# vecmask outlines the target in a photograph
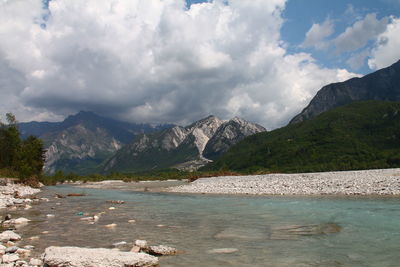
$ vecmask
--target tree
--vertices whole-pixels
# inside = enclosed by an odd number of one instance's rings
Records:
[[[21,142],[20,135],[17,126],[17,122],[14,115],[11,112],[6,114],[8,125],[0,124],[0,168],[9,168],[15,165],[16,155]]]
[[[7,113],[6,116],[7,120],[7,124],[0,123],[0,168],[16,171],[23,182],[28,182],[36,181],[39,176],[41,176],[45,160],[45,152],[43,142],[36,137],[32,136],[29,137],[25,140],[21,140],[19,131],[17,125],[17,121],[15,117],[12,113]]]
[[[35,176],[40,176],[44,165],[45,157],[45,152],[42,141],[36,137],[30,135],[27,139],[22,142],[17,155],[16,167],[22,178],[25,178]]]

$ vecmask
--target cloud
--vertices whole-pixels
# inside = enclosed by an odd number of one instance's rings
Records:
[[[321,24],[317,23],[313,24],[307,33],[304,41],[301,46],[306,48],[309,47],[313,47],[317,49],[323,49],[327,48],[328,44],[324,41],[334,33],[334,24],[332,20],[328,18]]]
[[[371,57],[368,62],[370,69],[378,69],[386,67],[394,63],[400,59],[400,18],[392,18],[390,23],[387,28],[386,31],[379,35],[376,45],[372,50]]]
[[[366,49],[362,51],[351,56],[346,62],[353,70],[358,70],[362,68],[364,66],[367,59],[370,55],[370,53],[369,49]]]
[[[191,5],[188,10],[184,0],[111,0],[107,1],[87,0],[54,0],[49,3],[49,10],[44,10],[40,0],[0,1],[0,97],[0,109],[2,113],[12,111],[22,120],[41,119],[55,119],[80,110],[91,110],[104,115],[139,122],[171,122],[184,124],[212,114],[225,118],[237,116],[260,123],[270,129],[281,126],[302,109],[320,88],[327,83],[345,80],[355,75],[344,70],[321,68],[308,53],[288,54],[280,37],[280,31],[283,21],[281,14],[285,6],[285,0],[231,0],[227,3],[223,0]]]
[[[387,25],[389,21],[389,17],[385,17],[381,19],[377,19],[375,13],[371,13],[366,15],[363,19],[356,22],[351,26],[349,27],[333,41],[336,47],[337,53],[350,52],[362,48],[366,46],[370,40],[374,40],[377,36],[386,30]]]

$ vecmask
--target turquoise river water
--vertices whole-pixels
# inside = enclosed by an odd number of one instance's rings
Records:
[[[160,258],[160,266],[335,266],[400,266],[400,199],[396,198],[292,197],[216,196],[142,192],[102,189],[89,189],[70,186],[47,187],[41,195],[49,197],[50,201],[41,203],[26,211],[12,211],[14,217],[23,215],[33,221],[17,230],[24,238],[24,244],[36,245],[35,252],[40,253],[46,247],[52,245],[63,245],[112,248],[113,243],[124,241],[128,243],[122,250],[130,250],[135,239],[145,239],[151,244],[161,244],[173,246],[182,251],[180,255]],[[105,212],[97,223],[91,224],[81,220],[80,212],[90,215],[101,212]],[[64,194],[73,192],[87,194],[82,197],[54,198],[55,193]],[[234,248],[236,252],[226,254],[214,253],[213,249]],[[125,204],[111,204],[106,200],[124,200]],[[115,228],[109,228],[104,225],[116,223]],[[135,219],[135,224],[127,221]],[[46,214],[55,214],[47,218]],[[109,210],[112,205],[115,209]]]

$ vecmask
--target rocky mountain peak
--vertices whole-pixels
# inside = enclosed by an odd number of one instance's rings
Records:
[[[353,78],[344,82],[330,84],[322,88],[311,101],[307,107],[303,109],[303,111],[292,119],[289,123],[297,123],[314,117],[328,110],[357,101],[375,100],[390,101],[400,101],[400,60],[386,68],[384,68],[360,78]]]
[[[123,148],[114,155],[109,161],[104,164],[103,171],[127,171],[131,172],[174,167],[193,170],[205,165],[211,160],[206,155],[217,157],[226,151],[231,146],[249,135],[257,133],[266,130],[261,126],[248,122],[239,118],[235,118],[228,121],[224,121],[214,116],[209,116],[184,127],[178,126],[159,132],[147,135],[145,139],[141,138],[137,138],[133,143]],[[205,153],[207,149],[208,153]]]

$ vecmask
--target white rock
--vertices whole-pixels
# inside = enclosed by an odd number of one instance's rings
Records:
[[[208,251],[208,253],[217,254],[227,254],[234,253],[238,251],[238,249],[234,248],[221,248],[217,249],[213,249]]]
[[[105,226],[105,227],[110,228],[114,228],[118,225],[114,223],[106,225]]]
[[[19,256],[16,254],[6,254],[2,256],[3,263],[8,263],[17,262],[15,261],[19,260]]]
[[[48,218],[52,218],[56,216],[53,214],[48,214],[46,215]]]
[[[18,248],[18,250],[16,252],[21,255],[25,256],[29,256],[31,252],[31,250],[20,248]]]
[[[148,248],[148,244],[146,240],[136,240],[134,244],[134,245],[139,247],[143,249],[144,249]]]
[[[101,267],[117,267],[136,266],[149,267],[158,265],[158,260],[156,257],[148,255],[144,253],[123,252],[109,249],[98,248],[100,249],[72,247],[56,247],[52,246],[47,248],[42,256],[44,263],[52,267],[64,266],[67,267],[86,267],[90,266]]]
[[[38,266],[42,266],[43,263],[42,260],[34,258],[31,258],[29,262],[30,265]]]
[[[20,217],[22,218],[19,218],[15,219],[14,223],[17,224],[24,224],[29,222],[30,220],[26,218]]]
[[[119,242],[117,242],[112,245],[115,247],[122,246],[127,244],[127,242],[123,241]]]
[[[8,230],[3,232],[0,235],[0,241],[3,242],[7,242],[11,240],[12,241],[16,241],[21,240],[21,236],[13,232],[13,231]]]

